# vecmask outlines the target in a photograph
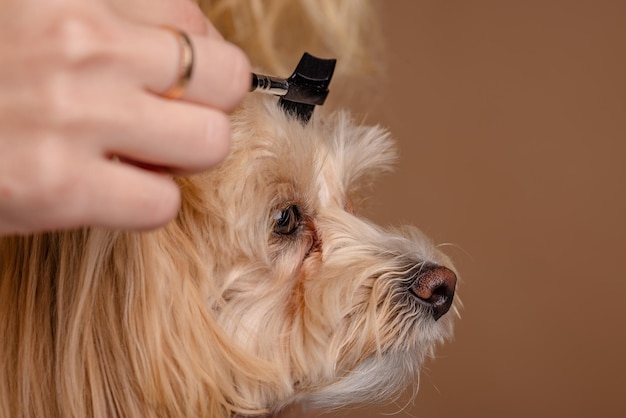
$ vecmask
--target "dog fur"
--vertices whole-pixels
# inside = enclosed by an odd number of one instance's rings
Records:
[[[88,229],[0,239],[0,417],[213,417],[272,413],[297,400],[328,409],[352,403],[388,398],[411,383],[434,346],[452,334],[452,320],[450,312],[437,320],[408,292],[408,283],[424,265],[443,265],[453,270],[449,260],[416,228],[384,229],[358,216],[361,203],[375,177],[389,170],[396,158],[395,148],[385,129],[357,124],[343,111],[324,115],[319,108],[306,126],[284,114],[273,98],[251,97],[233,117],[234,148],[226,162],[212,171],[179,181],[184,199],[177,219],[158,231],[141,233]],[[289,235],[275,229],[283,220],[292,231]]]

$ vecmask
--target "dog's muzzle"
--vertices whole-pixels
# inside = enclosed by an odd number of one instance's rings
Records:
[[[437,320],[449,310],[452,304],[454,296],[457,278],[454,272],[444,266],[427,265],[422,267],[416,276],[414,281],[410,287],[410,291],[415,295],[419,303],[429,308],[434,319]]]

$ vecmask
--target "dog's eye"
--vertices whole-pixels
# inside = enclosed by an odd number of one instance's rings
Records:
[[[297,230],[300,223],[300,214],[297,206],[292,205],[278,211],[274,217],[274,233],[281,235],[288,235],[292,234]]]

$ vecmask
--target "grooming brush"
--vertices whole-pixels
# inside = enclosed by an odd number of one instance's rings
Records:
[[[305,52],[292,75],[286,79],[253,73],[251,91],[260,92],[280,96],[279,103],[286,112],[298,118],[304,125],[309,121],[316,105],[322,105],[329,92],[328,87],[335,68],[336,60],[318,58]]]

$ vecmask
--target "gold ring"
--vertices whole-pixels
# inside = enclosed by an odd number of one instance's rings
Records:
[[[167,26],[162,26],[163,28],[171,32],[175,35],[180,46],[180,54],[178,74],[177,77],[173,83],[162,95],[164,97],[170,99],[178,99],[183,95],[192,75],[194,60],[194,53],[191,41],[188,35],[184,32],[175,28]]]

